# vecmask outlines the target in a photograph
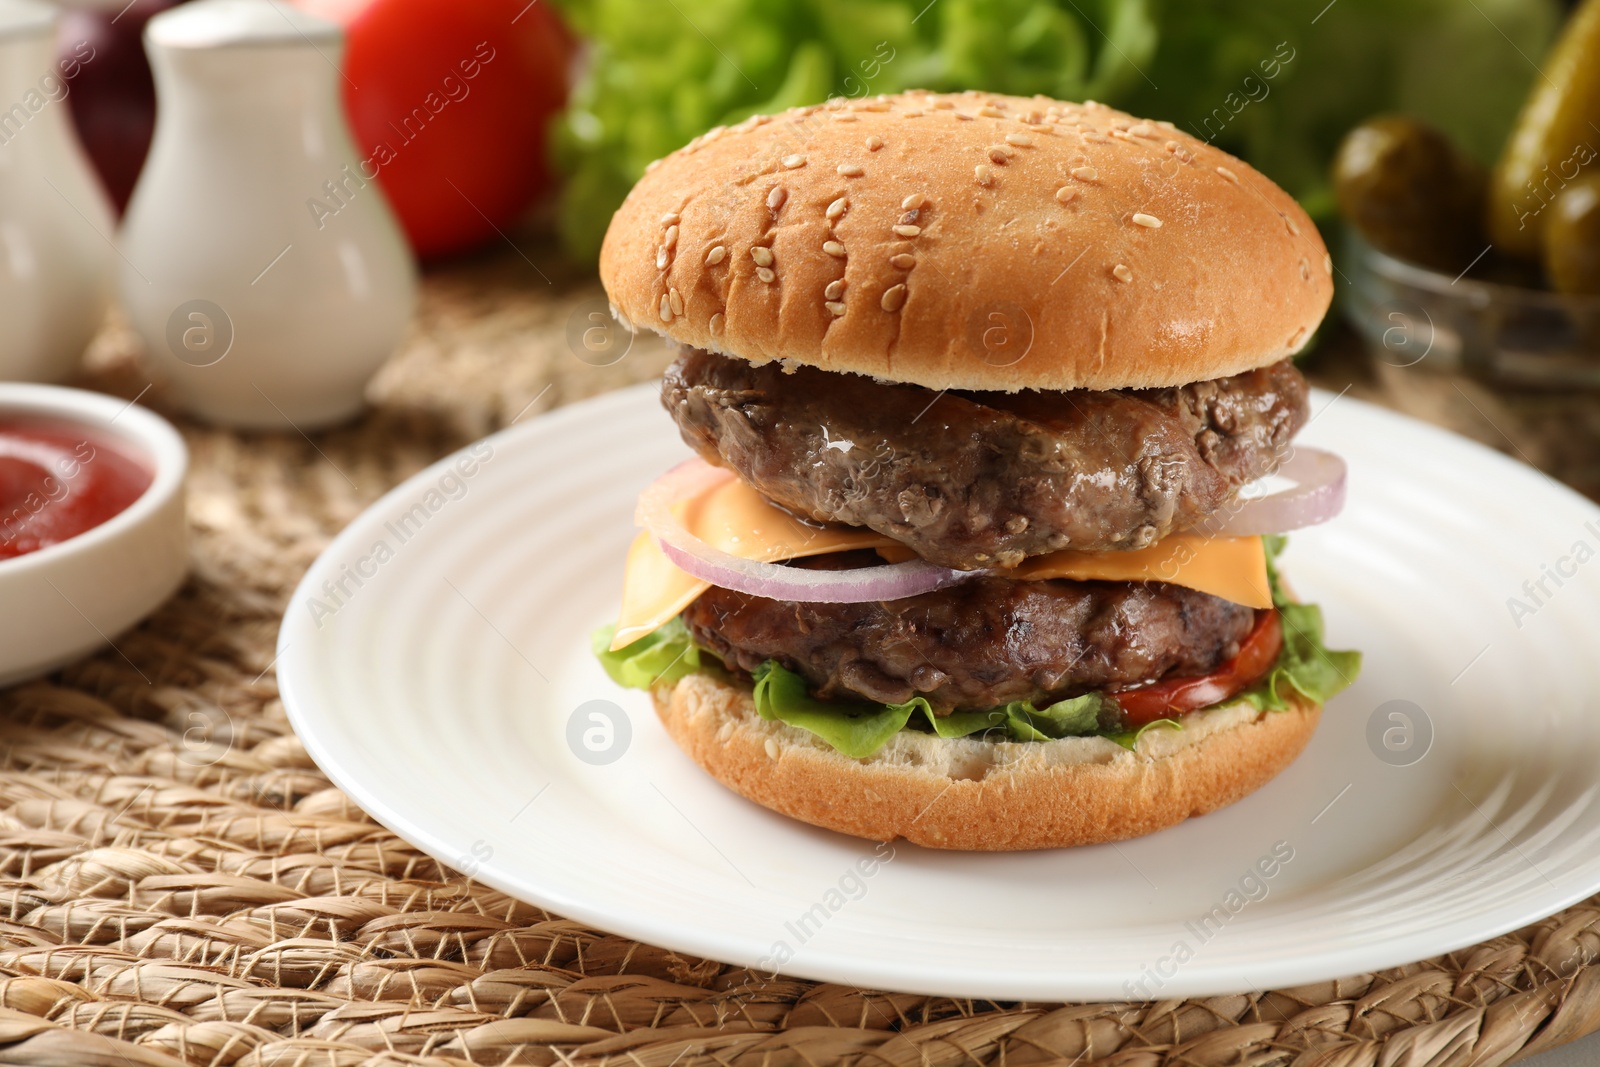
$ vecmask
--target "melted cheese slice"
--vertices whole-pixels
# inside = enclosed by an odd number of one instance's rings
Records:
[[[1271,607],[1264,547],[1260,538],[1207,538],[1183,533],[1171,535],[1143,550],[1098,552],[1063,551],[1030,558],[1007,576],[1020,580],[1052,579],[1166,582],[1181,585],[1255,608]],[[855,549],[875,549],[892,562],[914,555],[897,542],[867,529],[822,529],[804,523],[771,504],[731,473],[724,481],[676,505],[674,511],[687,530],[714,547],[741,558],[769,562]],[[649,531],[641,531],[630,547],[625,571],[622,610],[610,649],[619,649],[662,626],[711,586],[671,564]]]

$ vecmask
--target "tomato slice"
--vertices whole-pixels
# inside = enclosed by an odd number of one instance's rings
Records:
[[[1210,674],[1176,678],[1137,688],[1109,694],[1120,705],[1129,726],[1138,726],[1199,709],[1226,700],[1255,682],[1272,667],[1282,647],[1282,633],[1279,613],[1275,610],[1259,612],[1256,623],[1241,645],[1237,655]]]

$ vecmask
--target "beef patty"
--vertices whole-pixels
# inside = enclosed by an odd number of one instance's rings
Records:
[[[947,392],[806,367],[791,370],[686,348],[664,376],[662,399],[687,442],[708,461],[731,468],[768,500],[804,518],[869,527],[908,546],[925,559],[958,569],[1012,568],[1029,556],[1067,548],[1089,551],[1144,547],[1171,532],[1200,525],[1250,481],[1271,473],[1308,414],[1307,383],[1288,360],[1240,375],[1167,389],[1004,393]]]
[[[1016,700],[1031,700],[1038,706],[1084,692],[1128,687],[1162,678],[1207,673],[1235,655],[1256,621],[1253,609],[1177,585],[1131,582],[1021,581],[982,575],[942,590],[888,602],[845,604],[783,602],[712,587],[682,613],[695,642],[717,654],[729,667],[749,672],[771,659],[802,675],[818,698],[900,703],[922,694],[941,712],[985,709]],[[796,565],[837,568],[882,562],[872,552],[862,551],[795,561]]]

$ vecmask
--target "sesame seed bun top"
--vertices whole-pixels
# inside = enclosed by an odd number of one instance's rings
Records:
[[[712,131],[650,167],[612,219],[601,253],[601,276],[618,317],[683,343],[761,362],[778,359],[940,388],[1009,390],[1172,386],[1238,373],[1277,361],[1299,350],[1325,313],[1332,295],[1331,262],[1314,224],[1292,198],[1248,165],[1163,123],[1144,121],[1100,105],[975,93],[907,93],[796,109]]]

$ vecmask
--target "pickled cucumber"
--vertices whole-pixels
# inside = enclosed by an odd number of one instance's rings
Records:
[[[1549,208],[1549,217],[1543,228],[1544,267],[1551,286],[1562,293],[1600,295],[1600,175],[1588,175],[1568,184],[1558,195]]]
[[[1487,230],[1498,250],[1536,260],[1540,255],[1540,236],[1550,205],[1565,186],[1577,179],[1584,168],[1600,158],[1600,51],[1600,0],[1586,0],[1576,9],[1546,61],[1492,175],[1487,204]]]
[[[1487,177],[1482,166],[1459,151],[1440,130],[1407,116],[1391,115],[1374,118],[1353,129],[1344,139],[1333,165],[1334,190],[1342,214],[1375,248],[1402,259],[1453,274],[1465,269],[1486,247],[1481,225]]]

